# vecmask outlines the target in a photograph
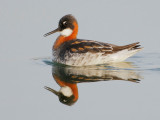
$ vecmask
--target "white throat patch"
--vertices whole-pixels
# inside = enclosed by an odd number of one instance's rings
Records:
[[[68,28],[65,29],[61,31],[60,32],[61,35],[66,37],[71,35],[73,31],[72,29]]]
[[[64,96],[71,97],[69,96],[73,95],[72,89],[70,87],[66,86],[64,88],[63,86],[60,90],[60,91]]]

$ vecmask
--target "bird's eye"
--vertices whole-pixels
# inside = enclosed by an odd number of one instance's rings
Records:
[[[63,24],[64,25],[66,26],[67,25],[67,21],[64,21]]]
[[[67,102],[68,101],[64,99],[63,102]]]

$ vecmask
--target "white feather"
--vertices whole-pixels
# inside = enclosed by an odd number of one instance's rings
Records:
[[[65,29],[61,31],[60,32],[61,35],[66,37],[71,35],[73,31],[72,29],[68,28]]]
[[[103,53],[96,53],[94,54],[89,52],[84,54],[74,53],[70,55],[65,57],[66,60],[65,63],[62,64],[65,64],[73,66],[79,66],[92,65],[103,64],[115,62],[119,62],[123,61],[129,57],[133,55],[142,49],[130,50],[126,49],[121,51],[120,51],[116,53],[111,54],[103,55]],[[58,60],[57,62],[61,62],[60,63],[62,62]]]
[[[66,86],[64,88],[63,86],[60,90],[60,91],[64,96],[71,97],[69,96],[73,95],[72,89],[70,87]]]

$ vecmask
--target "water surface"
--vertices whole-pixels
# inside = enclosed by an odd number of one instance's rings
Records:
[[[111,119],[117,119],[120,117],[126,119],[143,119],[147,120],[159,117],[160,99],[159,92],[159,88],[160,80],[159,82],[160,64],[160,53],[144,53],[142,52],[128,59],[127,62],[122,62],[117,64],[103,65],[84,67],[74,67],[66,66],[55,64],[51,61],[50,57],[46,57],[34,58],[26,60],[26,59],[20,61],[18,60],[11,61],[6,64],[2,61],[1,67],[5,68],[1,77],[4,78],[1,87],[1,113],[3,113],[0,117],[9,119],[13,117],[15,119],[24,119],[58,119],[56,118],[64,119],[68,118],[69,119],[75,119],[76,116],[78,120],[79,119],[97,119],[101,116]],[[63,98],[59,101],[59,97],[51,92],[45,89],[45,85],[46,86],[59,92],[62,87],[62,83],[69,86],[73,87],[77,87],[77,93],[75,92],[78,97],[69,99],[70,102],[64,103]],[[10,114],[7,116],[5,115]]]
[[[141,0],[105,0],[101,1],[97,0],[80,1],[66,0],[61,1],[59,0],[11,0],[1,0],[0,9],[0,74],[0,120],[76,120],[95,120],[99,119],[120,120],[160,120],[160,97],[159,93],[160,89],[160,47],[159,49],[160,41],[160,18],[159,14],[160,8],[160,1],[156,0],[151,1]],[[58,21],[62,16],[71,13],[77,18],[79,25],[79,30],[78,39],[84,39],[95,40],[120,45],[124,45],[136,42],[140,42],[144,50],[120,64],[93,66],[85,68],[76,68],[56,65],[51,62],[51,53],[52,46],[58,35],[58,33],[46,38],[42,37],[45,33],[53,29],[57,28]],[[54,89],[58,92],[63,87],[62,83],[76,89],[78,94],[73,94],[77,97],[71,97],[68,101],[62,97],[61,102],[59,101],[59,97],[53,93]],[[46,86],[52,89],[45,90],[45,86]],[[67,101],[68,104],[62,104]]]

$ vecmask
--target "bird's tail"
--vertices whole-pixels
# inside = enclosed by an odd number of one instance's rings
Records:
[[[143,48],[139,46],[142,46],[138,44],[140,43],[138,42],[130,44],[129,45],[119,46],[119,49],[124,50],[124,49],[133,50],[137,50],[137,49],[141,50]]]

